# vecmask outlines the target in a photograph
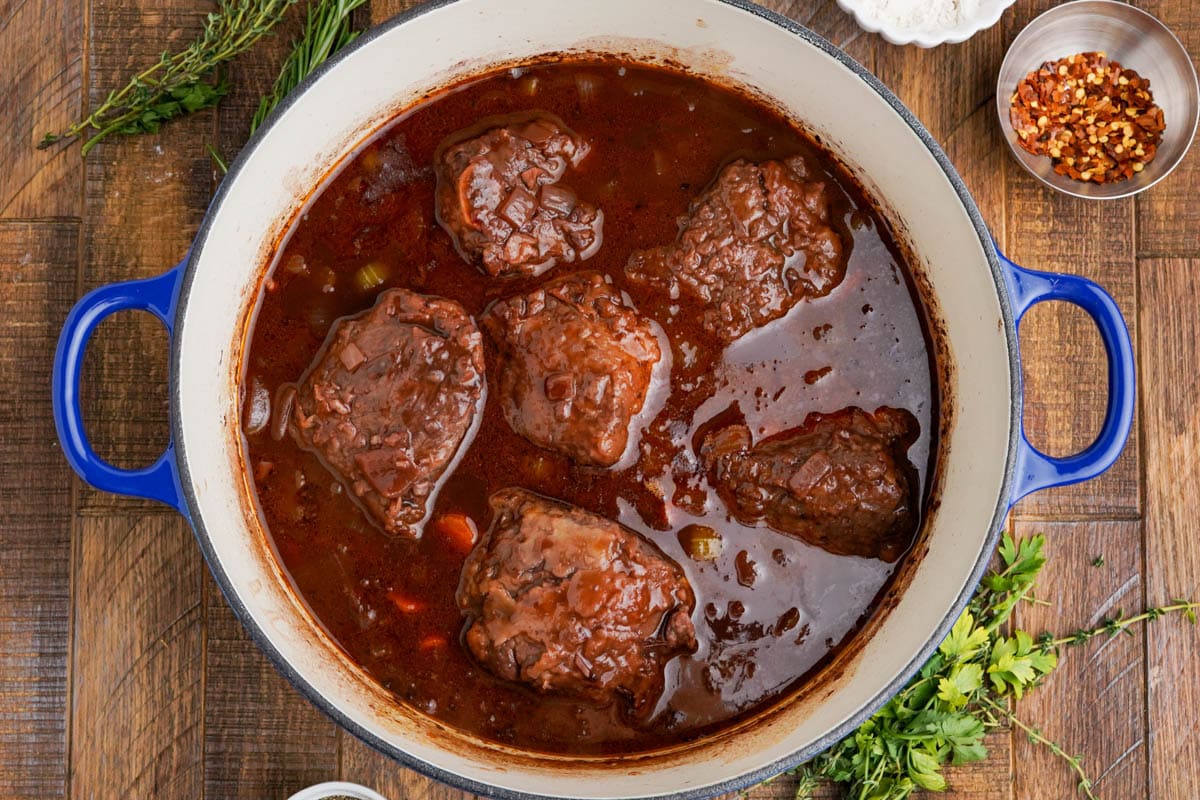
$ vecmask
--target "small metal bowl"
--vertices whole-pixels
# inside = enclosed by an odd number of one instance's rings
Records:
[[[1070,195],[1091,199],[1113,199],[1135,195],[1162,180],[1182,161],[1192,142],[1200,115],[1200,86],[1191,59],[1178,38],[1155,17],[1129,4],[1112,0],[1075,0],[1047,11],[1032,21],[1016,38],[1003,61],[997,82],[996,103],[1002,130],[1016,159],[1032,174],[1048,186]],[[1012,96],[1023,77],[1043,64],[1080,52],[1103,51],[1113,60],[1149,79],[1155,102],[1163,111],[1166,128],[1154,159],[1132,178],[1114,183],[1100,184],[1078,181],[1054,172],[1050,157],[1032,155],[1020,147],[1009,117]]]

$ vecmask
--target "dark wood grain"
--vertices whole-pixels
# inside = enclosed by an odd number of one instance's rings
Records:
[[[1200,379],[1200,347],[1195,310],[1200,302],[1200,259],[1148,260],[1140,264],[1141,305],[1148,323],[1146,338],[1140,349],[1143,405],[1146,423],[1147,493],[1145,572],[1146,601],[1153,605],[1163,605],[1181,597],[1200,599],[1200,517],[1197,513],[1197,495],[1200,490]],[[1200,678],[1196,677],[1200,656],[1200,627],[1187,625],[1178,620],[1162,620],[1147,631],[1147,648],[1150,773],[1150,796],[1156,800],[1192,800],[1200,784]]]
[[[421,0],[372,0],[368,3],[370,24],[375,25],[379,24],[402,12],[418,6],[422,4]]]
[[[199,797],[203,789],[203,612],[200,602],[201,562],[190,527],[178,515],[132,512],[77,517],[74,574],[74,632],[72,658],[71,796],[75,798]]]
[[[1139,798],[1147,796],[1147,757],[1145,695],[1146,662],[1143,629],[1114,638],[1102,637],[1082,646],[1062,649],[1060,664],[1045,685],[1016,704],[1015,714],[1072,753],[1081,757],[1099,798]],[[1144,589],[1141,576],[1143,557],[1141,525],[1137,521],[1107,522],[1066,523],[1026,522],[1018,524],[1015,532],[1022,536],[1045,533],[1048,560],[1036,593],[1039,604],[1021,605],[1015,618],[1017,626],[1036,634],[1044,630],[1063,635],[1077,629],[1094,627],[1122,610],[1131,613],[1142,608]],[[1015,759],[1020,765],[1014,787],[1016,797],[1071,798],[1077,781],[1073,773],[1044,746],[1031,744],[1025,736],[1015,733]],[[1093,566],[1094,560],[1102,557],[1103,565]]]
[[[204,707],[205,717],[205,796],[211,798],[238,797],[283,798],[310,784],[338,777],[338,730],[334,723],[312,706],[278,673],[252,641],[230,609],[216,584],[206,576],[205,591],[206,646]],[[214,143],[226,161],[234,158],[248,136],[250,123],[261,97],[271,88],[303,17],[304,7],[294,7],[273,34],[237,60],[237,69],[230,74],[230,91],[216,113]],[[214,187],[223,175],[214,169]]]
[[[1200,223],[1200,208],[1196,203],[1196,190],[1200,183],[1200,161],[1193,155],[1184,160],[1174,173],[1154,187],[1136,198],[1139,255],[1200,257],[1200,237],[1195,236]],[[1134,4],[1157,16],[1178,36],[1192,57],[1194,65],[1200,65],[1200,17],[1194,0],[1136,0]],[[1167,125],[1173,124],[1170,109],[1163,107]]]
[[[343,779],[369,786],[391,800],[466,800],[474,796],[455,789],[402,767],[343,730],[341,752],[341,774]]]
[[[166,125],[158,135],[108,138],[91,151],[86,162],[83,288],[109,282],[156,275],[175,265],[184,256],[209,200],[213,186],[212,163],[203,145],[213,139],[213,114],[209,110]],[[158,456],[167,440],[167,346],[161,326],[146,314],[116,317],[99,328],[87,358],[84,388],[85,414],[96,451],[123,467],[143,466]],[[178,50],[199,33],[208,4],[194,0],[91,0],[88,97],[94,104],[139,68],[155,61],[164,49]],[[84,490],[83,506],[101,508],[145,508],[147,503]]]
[[[1087,202],[1048,190],[1011,160],[1005,172],[1007,201],[1005,248],[1008,256],[1020,265],[1033,269],[1080,274],[1099,282],[1114,296],[1134,336],[1137,330],[1136,287],[1134,277],[1134,213],[1132,200]],[[1052,455],[1064,455],[1084,449],[1099,431],[1107,398],[1105,355],[1091,324],[1082,313],[1058,303],[1039,308],[1022,325],[1021,340],[1025,380],[1025,426],[1032,443]],[[1136,423],[1129,447],[1111,471],[1091,483],[1045,491],[1028,498],[1016,509],[1019,516],[1030,518],[1136,518],[1140,513],[1140,496],[1138,430]],[[1029,20],[1056,3],[1046,0],[1020,0],[1004,20],[1005,39],[1010,42]]]
[[[946,793],[919,793],[922,798],[943,798],[947,800],[1011,800],[1014,796],[1013,780],[1017,771],[1014,764],[1014,733],[1005,726],[989,734],[984,741],[989,754],[986,760],[956,767],[946,767],[945,774],[949,787]]]
[[[0,7],[0,65],[5,65],[4,80],[0,87],[0,165],[0,217],[21,218],[77,217],[80,213],[81,179],[78,150],[72,147],[57,147],[41,152],[35,147],[46,133],[63,129],[80,115],[82,90],[84,27],[84,3],[53,0],[27,0]]]
[[[66,784],[70,570],[71,478],[54,439],[54,426],[47,401],[56,331],[75,294],[79,224],[0,222],[0,554],[0,754],[0,797],[33,799],[65,797]]]
[[[243,797],[284,798],[306,786],[338,777],[338,730],[335,724],[309,703],[278,673],[247,635],[211,578],[205,575],[206,638],[204,704],[204,793],[207,798]]]
[[[264,38],[256,47],[238,58],[236,71],[231,70],[229,77],[229,92],[216,110],[216,122],[213,146],[227,165],[233,161],[249,137],[251,123],[262,98],[272,89],[281,67],[300,32],[306,13],[306,4],[300,4],[290,10],[269,36]],[[218,168],[213,170],[214,183],[219,183],[223,175]]]
[[[999,131],[991,112],[994,87],[991,79],[1004,55],[1002,28],[997,26],[963,43],[929,50],[891,45],[878,38],[875,72],[921,120],[944,149],[967,184],[983,216],[996,235],[1003,236],[1005,203],[1003,176],[1006,163]],[[986,762],[948,771],[950,790],[946,796],[966,800],[1007,800],[1011,795],[1011,760],[1012,738],[1009,730],[999,730],[988,737],[989,758]]]

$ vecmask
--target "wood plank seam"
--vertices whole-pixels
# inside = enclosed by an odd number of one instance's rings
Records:
[[[1136,512],[1107,510],[1098,511],[1094,513],[1048,510],[1036,508],[1025,510],[1019,502],[1014,510],[1013,519],[1022,522],[1092,522],[1115,521],[1138,521],[1144,519],[1145,515],[1144,510]]]
[[[46,215],[48,216],[30,217],[4,217],[0,218],[0,223],[7,224],[44,225],[57,224],[66,224],[79,223],[82,221],[82,217],[75,215]]]
[[[65,797],[69,688],[70,541],[72,481],[57,452],[48,401],[55,328],[73,300],[75,245],[80,237],[78,221],[14,221],[0,219],[0,376],[0,508],[0,547],[4,560],[0,572],[0,696],[4,713],[0,714],[0,796],[18,798]]]
[[[75,743],[75,716],[76,640],[78,605],[78,565],[82,557],[82,525],[78,512],[82,499],[82,481],[73,474],[71,482],[70,577],[67,676],[66,732],[64,795],[67,800],[73,800],[73,774]],[[88,89],[91,76],[91,24],[92,0],[81,0],[81,88],[76,118],[81,118],[86,114],[90,102]],[[86,172],[81,162],[76,168],[81,172],[79,179],[80,234],[78,238],[75,268],[75,298],[81,298],[83,294],[86,250],[86,238],[83,232],[87,193]]]
[[[200,705],[199,724],[201,728],[199,739],[200,743],[200,760],[202,777],[206,774],[209,761],[208,719],[209,655],[209,622],[208,618],[209,598],[209,582],[202,578],[200,588],[201,621],[200,630],[200,650],[202,667],[200,671]],[[201,795],[200,800],[208,800],[208,780],[202,779],[200,783]],[[208,571],[208,565],[205,558],[202,569]]]
[[[1149,636],[1144,636],[1142,642],[1143,663],[1147,666],[1142,675],[1142,702],[1144,710],[1142,736],[1147,748],[1147,780],[1146,791],[1149,798],[1153,782],[1153,762],[1152,711],[1150,707],[1151,689],[1151,640]],[[1148,529],[1150,488],[1148,484],[1149,466],[1149,438],[1151,434],[1147,429],[1138,442],[1143,467],[1139,472],[1144,515],[1140,525],[1142,551],[1140,555],[1140,575],[1149,576],[1149,552]],[[1147,420],[1151,409],[1147,408],[1147,398],[1141,387],[1142,377],[1140,364],[1138,364],[1138,389],[1137,393],[1138,413],[1140,419]],[[1143,261],[1139,252],[1134,264],[1136,283],[1139,294],[1139,310],[1143,301],[1142,293],[1143,279]],[[1147,608],[1150,597],[1149,580],[1143,580],[1141,584],[1140,607]],[[1142,354],[1135,350],[1135,359]]]

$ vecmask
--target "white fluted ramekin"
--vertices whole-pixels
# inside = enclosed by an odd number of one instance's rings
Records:
[[[867,31],[880,34],[888,42],[898,45],[914,44],[924,48],[930,48],[943,44],[963,42],[982,30],[986,30],[996,24],[1005,10],[1014,4],[1016,0],[982,0],[976,14],[964,20],[956,27],[939,30],[909,30],[900,28],[885,20],[880,19],[866,10],[864,0],[837,0],[838,5],[853,16],[860,27]]]

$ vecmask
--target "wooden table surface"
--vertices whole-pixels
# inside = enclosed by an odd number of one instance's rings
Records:
[[[217,182],[206,144],[231,157],[243,141],[256,99],[270,83],[295,26],[235,64],[232,94],[221,107],[169,125],[158,135],[105,142],[82,161],[77,146],[43,152],[33,149],[44,131],[61,128],[133,71],[195,35],[212,0],[6,0],[0,3],[0,544],[0,798],[281,798],[310,783],[340,778],[370,784],[390,798],[458,798],[458,793],[398,767],[341,731],[288,685],[250,643],[210,578],[187,523],[163,507],[99,493],[73,478],[57,447],[48,399],[52,350],[65,313],[82,292],[110,281],[156,275],[183,256]],[[928,51],[895,47],[861,31],[831,1],[777,0],[768,4],[839,43],[895,90],[947,149],[1008,255],[1026,266],[1085,274],[1115,296],[1134,335],[1140,370],[1139,414],[1129,446],[1112,471],[1092,483],[1038,494],[1017,506],[1012,524],[1019,533],[1046,532],[1051,557],[1038,606],[1021,611],[1022,627],[1061,630],[1094,623],[1104,615],[1200,594],[1200,276],[1200,153],[1159,186],[1133,200],[1090,203],[1050,193],[1024,173],[1005,151],[993,110],[993,82],[1007,44],[1049,1],[1019,0],[998,25],[963,44]],[[1195,800],[1200,788],[1200,631],[1175,620],[1073,651],[1044,688],[1017,704],[1016,712],[1083,757],[1101,798]],[[105,322],[87,357],[85,403],[92,438],[100,452],[125,467],[150,462],[166,440],[166,337],[154,321],[132,313]],[[1058,455],[1083,447],[1099,426],[1106,390],[1100,339],[1079,311],[1055,304],[1037,307],[1023,327],[1027,426],[1034,442]],[[1047,751],[1006,730],[990,737],[991,759],[951,773],[954,798],[1073,798],[1072,776]],[[1190,0],[1138,0],[1172,27],[1194,54],[1200,53],[1200,4]],[[381,22],[411,2],[373,0],[362,21]],[[754,793],[758,798],[791,796],[782,781]]]

